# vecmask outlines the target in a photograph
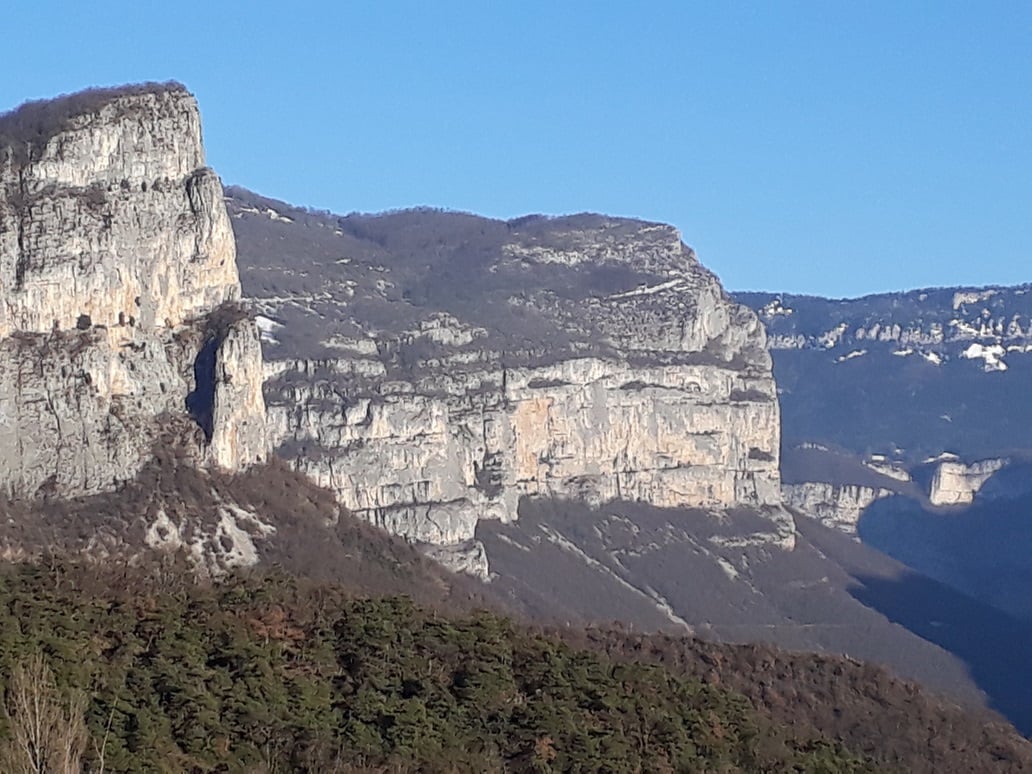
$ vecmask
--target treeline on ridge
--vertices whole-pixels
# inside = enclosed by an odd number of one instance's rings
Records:
[[[97,110],[116,98],[151,93],[185,91],[185,87],[175,80],[160,83],[152,82],[100,88],[92,88],[54,98],[27,102],[16,108],[0,115],[0,159],[6,154],[10,154],[16,166],[26,163],[32,151],[41,147],[53,136],[67,128],[73,118]]]

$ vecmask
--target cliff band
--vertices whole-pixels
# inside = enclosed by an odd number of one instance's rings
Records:
[[[506,222],[431,210],[339,218],[295,210],[235,189],[228,203],[236,225],[245,294],[255,299],[265,342],[270,431],[277,451],[337,495],[351,511],[395,533],[432,544],[461,544],[474,538],[480,519],[515,520],[521,497],[569,498],[597,504],[621,499],[668,507],[776,506],[779,502],[779,413],[763,327],[751,311],[733,302],[670,226],[602,216],[532,217]],[[790,521],[777,521],[782,540],[791,534]]]
[[[234,239],[218,176],[205,166],[198,109],[194,98],[177,83],[86,92],[43,103],[31,103],[0,117],[0,481],[0,492],[15,495],[95,493],[135,475],[160,435],[193,426],[198,455],[219,466],[234,469],[265,458],[264,405],[260,391],[261,352],[254,324],[228,306],[240,298]]]

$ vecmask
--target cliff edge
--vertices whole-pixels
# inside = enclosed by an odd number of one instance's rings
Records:
[[[232,470],[263,459],[266,454],[264,404],[260,390],[261,352],[255,325],[233,305],[241,298],[234,239],[217,174],[205,166],[198,104],[182,85],[171,83],[96,90],[26,105],[0,117],[0,428],[0,492],[14,497],[98,493],[132,477],[150,456],[154,444],[173,435],[193,449],[199,459]]]
[[[409,539],[440,545],[468,544],[482,519],[514,520],[522,497],[546,497],[600,503],[623,499],[667,507],[769,507],[776,542],[791,543],[792,525],[779,514],[779,413],[764,330],[754,313],[731,301],[674,228],[661,224],[595,215],[501,221],[429,209],[342,217],[303,211],[233,188],[228,202],[241,252],[244,289],[260,311],[267,366],[266,396],[272,440],[279,454],[335,493],[352,512]],[[478,561],[466,551],[460,554],[462,567]]]

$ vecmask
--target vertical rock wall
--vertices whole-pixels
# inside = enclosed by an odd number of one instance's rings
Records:
[[[199,457],[232,469],[265,456],[264,405],[260,395],[260,350],[255,325],[241,315],[214,331],[206,317],[240,298],[234,239],[217,175],[205,166],[196,100],[183,87],[172,85],[100,91],[25,106],[0,118],[0,429],[0,491],[17,496],[96,492],[134,475],[161,434],[188,417],[188,396],[198,396],[196,361],[204,350],[214,353],[209,429],[187,434]]]
[[[522,497],[570,498],[595,503],[626,499],[668,507],[776,506],[780,504],[778,404],[763,327],[752,312],[734,303],[670,226],[592,215],[499,222],[464,214],[425,211],[334,219],[283,209],[274,203],[230,201],[241,250],[245,289],[265,316],[270,434],[277,452],[336,495],[352,512],[410,539],[441,545],[469,542],[482,519],[515,520]]]

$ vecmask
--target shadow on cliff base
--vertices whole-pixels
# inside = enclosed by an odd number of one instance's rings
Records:
[[[1032,622],[1032,531],[1028,527],[1032,511],[1032,466],[1025,460],[1007,466],[986,481],[972,505],[933,509],[908,497],[889,497],[875,501],[864,512],[856,528],[861,540],[924,575],[934,578],[1016,617]]]
[[[919,636],[951,652],[966,663],[974,680],[987,695],[991,707],[1006,717],[1027,737],[1032,732],[1032,626],[925,577],[910,572],[893,579],[856,575],[859,585],[849,591],[853,597]]]

